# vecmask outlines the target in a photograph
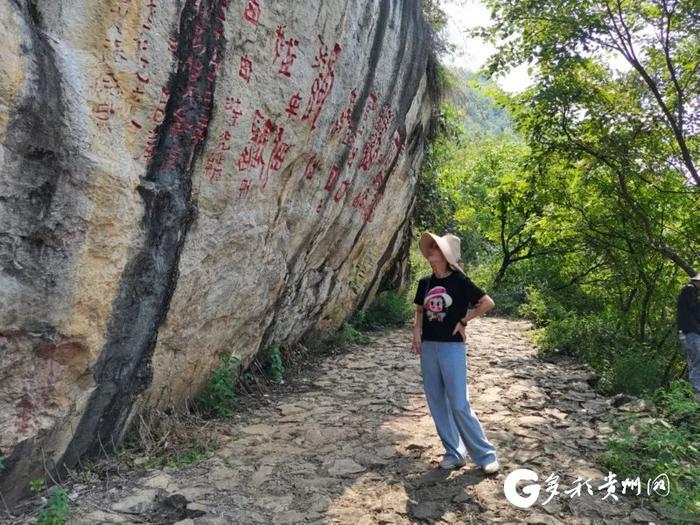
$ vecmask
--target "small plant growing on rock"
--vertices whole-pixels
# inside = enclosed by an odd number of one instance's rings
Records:
[[[46,488],[45,480],[41,478],[37,478],[37,479],[32,480],[29,482],[29,486],[32,493],[36,494],[40,492]]]
[[[278,347],[274,347],[269,350],[270,366],[271,373],[273,379],[278,383],[284,383],[284,374],[285,370],[283,364],[282,356]]]
[[[56,486],[49,488],[49,498],[47,502],[39,511],[37,519],[39,525],[64,525],[66,520],[70,514],[70,510],[68,505],[69,501],[67,492],[63,487]]]
[[[224,358],[223,365],[213,373],[207,386],[197,399],[197,404],[206,412],[217,417],[230,417],[235,413],[234,406],[236,399],[234,388],[235,377],[241,361],[235,356],[229,356]]]
[[[5,457],[4,455],[0,455],[0,474],[4,471],[5,467],[4,463]]]

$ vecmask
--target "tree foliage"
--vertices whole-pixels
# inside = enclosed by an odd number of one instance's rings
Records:
[[[685,356],[676,337],[675,304],[681,286],[700,269],[700,177],[697,170],[700,139],[700,0],[483,0],[491,8],[494,25],[473,31],[497,48],[483,72],[488,78],[527,63],[535,82],[519,95],[507,95],[493,86],[462,77],[463,93],[448,100],[457,107],[442,109],[442,122],[420,178],[416,217],[421,228],[460,234],[469,271],[488,289],[501,313],[525,315],[534,321],[541,346],[547,351],[574,354],[591,364],[600,375],[599,388],[606,393],[623,392],[650,396],[659,386],[686,385]],[[649,470],[687,464],[687,456],[678,452],[693,439],[675,424],[669,433],[652,427],[629,457],[618,456],[616,462],[633,465],[642,450],[663,450],[668,462],[649,461]],[[511,115],[514,132],[478,124],[492,118],[481,97],[491,97]],[[697,485],[686,485],[674,504],[683,512],[697,513]],[[674,439],[678,450],[668,448],[669,439]],[[681,472],[696,473],[695,466]]]
[[[502,312],[527,314],[543,327],[541,341],[546,348],[579,354],[593,364],[603,376],[602,387],[612,391],[646,392],[682,375],[684,362],[675,333],[675,299],[688,274],[695,274],[700,254],[700,218],[695,170],[698,144],[697,102],[699,98],[697,20],[687,3],[632,2],[628,3],[488,0],[496,25],[480,33],[498,46],[486,72],[493,74],[527,61],[533,63],[535,83],[520,95],[508,96],[493,86],[462,78],[467,95],[450,99],[459,107],[443,110],[442,130],[429,152],[416,214],[422,227],[455,231],[463,238],[464,258],[488,280]],[[468,129],[480,112],[475,94],[493,99],[510,113],[515,132],[485,132],[489,125]],[[627,70],[610,66],[613,51],[629,63]]]

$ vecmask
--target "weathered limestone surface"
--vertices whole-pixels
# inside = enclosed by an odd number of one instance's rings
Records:
[[[426,76],[429,34],[417,0],[319,0],[304,2],[260,0],[11,0],[0,4],[0,170],[0,455],[6,456],[0,489],[9,502],[26,490],[26,481],[117,442],[140,407],[176,406],[197,392],[224,351],[247,362],[264,346],[289,344],[314,331],[337,327],[355,307],[365,305],[376,293],[383,279],[403,266],[408,229],[407,221],[430,110]]]

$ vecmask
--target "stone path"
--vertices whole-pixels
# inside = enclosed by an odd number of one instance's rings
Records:
[[[288,523],[528,523],[549,525],[587,523],[663,523],[643,496],[622,496],[618,491],[619,501],[603,500],[603,474],[595,464],[595,454],[604,449],[603,436],[610,430],[602,418],[619,410],[593,391],[591,373],[572,364],[551,364],[536,357],[536,349],[526,339],[527,322],[485,317],[469,324],[469,396],[490,440],[497,446],[502,471],[487,477],[473,463],[453,472],[436,468],[443,452],[423,395],[419,358],[411,352],[411,327],[372,334],[372,342],[349,353],[327,357],[306,377],[293,378],[289,392],[268,398],[272,402],[233,421],[224,444],[213,457],[188,466],[138,473],[120,486],[98,493],[85,487],[72,487],[75,523],[283,524]],[[506,475],[519,467],[536,471],[543,489],[535,505],[525,510],[514,507],[504,496],[503,485]],[[574,497],[564,494],[576,477],[591,478],[594,494]],[[559,494],[542,506],[547,497],[544,480],[551,472],[560,476]]]

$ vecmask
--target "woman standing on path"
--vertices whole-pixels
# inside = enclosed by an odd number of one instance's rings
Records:
[[[420,355],[425,395],[436,429],[445,449],[445,455],[440,464],[440,468],[451,469],[466,465],[464,454],[465,448],[471,459],[488,474],[499,470],[495,447],[488,441],[468,399],[465,327],[469,321],[491,310],[495,305],[492,299],[469,279],[457,262],[461,255],[459,238],[450,234],[441,237],[427,232],[422,234],[419,243],[420,250],[431,266],[433,274],[419,280],[414,302],[416,306],[415,321],[413,331],[413,352]],[[476,308],[468,312],[469,306],[477,303]]]

